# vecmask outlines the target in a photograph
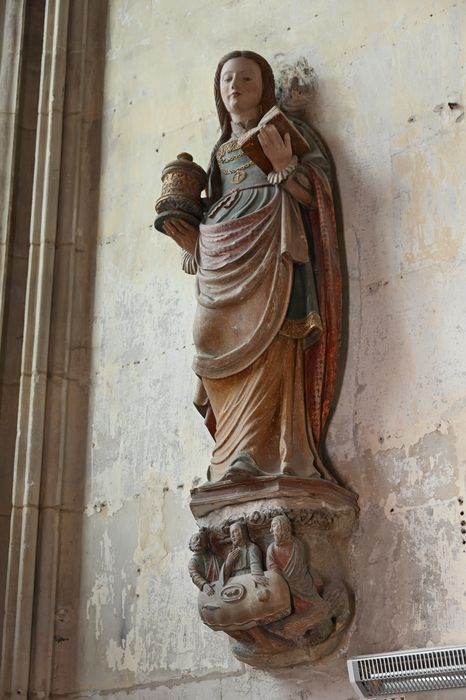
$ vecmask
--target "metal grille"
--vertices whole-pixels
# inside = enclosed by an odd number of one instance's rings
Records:
[[[431,691],[466,687],[466,646],[457,646],[417,650],[359,657],[348,661],[348,669],[351,682],[360,692],[362,697],[366,698],[419,691]]]

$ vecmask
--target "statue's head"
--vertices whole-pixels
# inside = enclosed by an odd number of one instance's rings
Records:
[[[287,516],[285,515],[278,515],[273,518],[271,524],[271,531],[273,535],[274,539],[277,544],[281,544],[290,540],[292,535],[291,524]]]
[[[216,107],[223,133],[228,129],[231,118],[239,108],[245,111],[249,109],[258,108],[257,116],[259,117],[276,104],[275,83],[272,69],[268,62],[261,56],[251,51],[232,51],[223,57],[218,64],[215,76],[214,87]],[[233,74],[239,74],[241,83],[237,87],[236,92],[241,94],[232,94],[236,90],[231,90],[231,80]]]
[[[232,61],[241,59],[243,67],[251,71],[254,78],[254,90],[248,93],[248,98],[252,99],[253,106],[258,107],[256,116],[259,118],[276,104],[275,83],[272,69],[268,62],[261,56],[251,51],[232,51],[224,56],[219,63],[215,74],[214,85],[215,102],[221,129],[221,135],[211,154],[207,192],[208,196],[212,203],[217,201],[222,193],[220,172],[216,156],[218,146],[228,140],[231,135],[231,123],[233,115],[229,111],[235,104],[235,100],[224,102],[222,95],[222,70],[224,76],[233,66]]]
[[[208,548],[208,534],[206,530],[201,529],[201,530],[197,532],[192,535],[189,541],[189,548],[193,553],[205,552]]]
[[[249,535],[247,527],[245,523],[239,521],[234,523],[230,527],[230,537],[232,542],[234,546],[244,546],[249,539]]]

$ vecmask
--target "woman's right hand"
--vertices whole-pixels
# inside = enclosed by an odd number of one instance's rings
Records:
[[[199,230],[187,222],[181,219],[168,219],[163,225],[164,231],[182,248],[192,254],[194,254],[196,244],[199,233]]]

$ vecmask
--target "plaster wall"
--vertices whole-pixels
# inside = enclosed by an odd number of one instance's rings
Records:
[[[75,625],[70,631],[77,652],[71,663],[65,638],[56,657],[54,691],[58,697],[121,699],[238,698],[353,700],[345,665],[347,655],[465,641],[466,619],[465,589],[466,535],[462,531],[466,449],[466,374],[464,366],[466,250],[464,223],[466,216],[465,70],[466,2],[448,0],[397,0],[375,3],[364,0],[252,1],[111,0],[108,5],[90,386],[90,400],[84,478],[84,514],[63,527],[62,576],[79,556],[80,607],[74,612]],[[343,650],[315,667],[270,673],[248,670],[230,657],[227,638],[204,628],[197,617],[196,592],[187,575],[188,539],[195,525],[189,510],[189,490],[205,478],[211,442],[191,404],[194,382],[191,370],[194,279],[181,272],[179,249],[152,227],[154,201],[159,191],[161,168],[183,150],[205,167],[218,131],[211,88],[216,62],[227,50],[246,47],[264,54],[277,70],[306,58],[319,78],[311,111],[314,124],[327,140],[336,162],[343,204],[349,301],[348,350],[340,396],[327,441],[329,458],[345,483],[360,494],[361,522],[354,539],[353,568],[357,605],[356,620]],[[463,690],[438,696],[459,699]]]

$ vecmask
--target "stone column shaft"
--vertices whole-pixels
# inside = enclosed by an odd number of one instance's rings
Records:
[[[28,697],[35,581],[36,575],[36,557],[42,472],[42,460],[52,298],[62,142],[63,108],[69,4],[68,0],[49,0],[46,6],[34,173],[27,286],[16,448],[15,453],[13,497],[8,568],[2,666],[0,687],[5,695],[13,694],[17,697]]]

